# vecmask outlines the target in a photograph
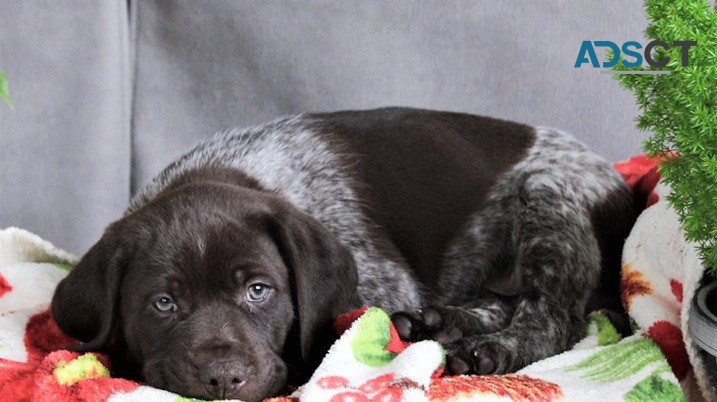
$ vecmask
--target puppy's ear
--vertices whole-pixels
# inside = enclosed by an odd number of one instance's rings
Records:
[[[59,327],[70,336],[86,343],[74,349],[78,351],[95,351],[104,347],[111,338],[118,312],[118,300],[121,281],[124,274],[123,266],[127,263],[129,255],[128,248],[120,243],[110,227],[103,236],[82,258],[76,267],[59,284],[52,299],[52,314]]]
[[[338,238],[313,217],[292,208],[279,214],[273,225],[272,232],[287,267],[298,312],[302,356],[305,360],[309,355],[312,345],[321,331],[326,329],[337,315],[356,307],[356,291],[358,276],[353,256],[345,246],[339,242]]]

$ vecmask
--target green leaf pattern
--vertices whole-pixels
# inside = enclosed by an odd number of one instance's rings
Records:
[[[624,395],[624,399],[629,402],[652,401],[685,401],[684,395],[679,385],[665,379],[660,375],[672,371],[660,349],[651,339],[644,338],[637,339],[612,345],[593,354],[577,364],[571,367],[567,371],[578,372],[584,378],[601,383],[620,381],[637,374],[650,366],[653,372],[638,383]]]
[[[614,344],[620,341],[622,337],[615,328],[607,316],[599,312],[597,312],[590,315],[590,319],[597,326],[597,334],[598,346],[604,346]]]
[[[660,350],[652,340],[645,338],[641,338],[632,341],[616,344],[608,347],[595,353],[577,364],[569,368],[568,371],[580,371],[583,377],[598,382],[614,382],[636,374],[649,365],[655,365],[658,371],[662,372],[671,370]]]
[[[678,402],[685,401],[685,397],[681,389],[678,385],[664,379],[657,373],[653,373],[640,382],[625,395],[625,402],[632,402],[659,401],[664,402]]]
[[[378,308],[370,308],[364,314],[358,324],[357,332],[351,344],[353,354],[358,361],[363,363],[372,367],[377,367],[387,364],[395,358],[396,354],[390,352],[385,350],[390,340],[390,318],[387,313]]]

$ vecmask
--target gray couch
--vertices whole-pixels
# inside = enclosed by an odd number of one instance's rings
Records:
[[[230,127],[252,125],[282,115],[302,112],[400,105],[468,112],[567,129],[611,160],[618,160],[639,152],[643,134],[633,129],[637,110],[632,95],[619,87],[613,78],[594,70],[573,68],[582,40],[641,40],[646,23],[641,2],[494,0],[458,1],[282,1],[156,0],[126,1],[42,0],[0,0],[0,68],[9,77],[15,109],[0,105],[0,227],[15,226],[26,228],[72,252],[83,253],[99,236],[104,227],[121,214],[129,199],[152,175],[199,140]]]

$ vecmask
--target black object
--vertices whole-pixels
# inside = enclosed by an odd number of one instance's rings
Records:
[[[702,349],[713,356],[717,357],[717,280],[713,280],[712,282],[698,290],[697,294],[693,301],[689,314],[689,330],[696,344]]]

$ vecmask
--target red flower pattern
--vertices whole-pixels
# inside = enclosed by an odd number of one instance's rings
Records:
[[[5,278],[5,277],[0,274],[0,297],[1,297],[12,290],[13,288],[10,284]]]
[[[317,385],[321,388],[331,390],[338,390],[343,389],[343,391],[336,394],[330,399],[330,402],[399,402],[403,397],[404,388],[415,387],[419,385],[407,379],[396,379],[394,373],[389,373],[371,379],[356,387],[350,386],[350,382],[346,377],[338,376],[329,376],[323,377],[317,380]]]
[[[117,378],[95,378],[79,381],[70,385],[61,385],[54,376],[53,371],[62,362],[68,362],[78,357],[78,353],[62,350],[78,342],[63,334],[52,318],[49,309],[31,316],[26,326],[24,341],[28,357],[27,363],[0,359],[0,394],[6,400],[30,400],[39,402],[62,401],[91,401],[104,400],[116,392],[130,392],[140,386],[135,382]],[[108,364],[107,357],[99,355],[98,357],[104,365]]]
[[[686,349],[683,340],[683,335],[680,328],[669,322],[660,320],[656,322],[646,331],[645,335],[655,341],[665,356],[674,373],[678,380],[682,380],[686,375],[691,367]]]

